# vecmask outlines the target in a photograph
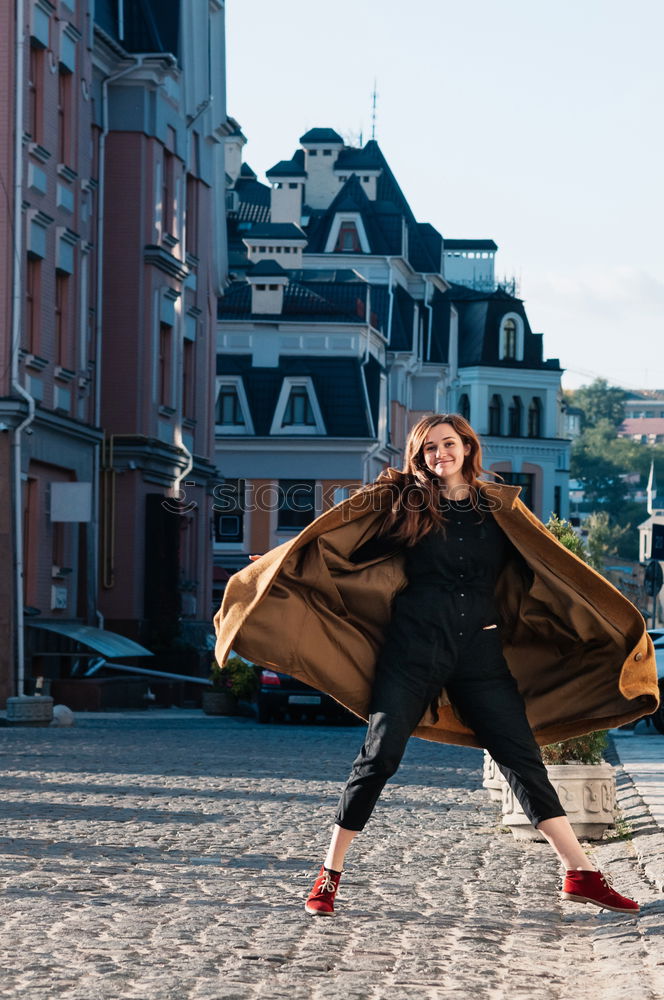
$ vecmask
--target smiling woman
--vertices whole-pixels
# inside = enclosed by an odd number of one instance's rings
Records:
[[[346,852],[371,815],[387,780],[396,773],[410,736],[482,746],[490,752],[532,824],[544,835],[566,867],[565,897],[627,912],[637,911],[639,905],[611,889],[583,852],[547,775],[538,745],[634,719],[657,707],[657,689],[652,650],[640,613],[602,578],[560,545],[517,497],[520,488],[485,481],[479,437],[459,414],[441,414],[421,419],[409,433],[402,471],[389,469],[375,482],[308,525],[295,540],[267,554],[232,578],[216,620],[220,664],[231,644],[254,662],[286,672],[326,692],[369,721],[366,736],[341,795],[329,850],[305,906],[310,915],[332,915]]]

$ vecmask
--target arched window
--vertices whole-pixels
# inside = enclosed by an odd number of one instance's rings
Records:
[[[542,433],[542,405],[540,397],[533,397],[529,406],[528,413],[528,437],[540,437]]]
[[[458,406],[458,413],[468,421],[470,421],[470,401],[468,395],[465,393],[460,396]]]
[[[489,434],[495,436],[501,435],[502,427],[502,400],[499,394],[494,394],[491,399],[489,405]]]
[[[504,321],[502,329],[502,359],[507,360],[516,360],[517,342],[517,327],[514,319],[509,318]]]
[[[512,396],[512,404],[509,408],[508,415],[508,424],[509,426],[508,433],[510,437],[520,437],[522,432],[522,412],[523,408],[520,396]]]

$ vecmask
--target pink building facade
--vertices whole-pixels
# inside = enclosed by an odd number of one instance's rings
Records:
[[[5,377],[0,401],[2,484],[12,495],[0,514],[1,605],[9,629],[27,612],[25,635],[16,635],[0,664],[0,700],[21,687],[32,672],[31,655],[45,636],[29,622],[83,623],[116,631],[150,645],[166,645],[187,622],[209,621],[211,607],[210,494],[218,477],[213,462],[214,319],[226,269],[225,220],[216,206],[215,185],[224,178],[223,139],[226,132],[223,3],[213,2],[195,10],[174,0],[127,6],[115,0],[26,0],[15,31],[3,5],[2,45],[8,48],[0,71],[9,78],[15,53],[21,57],[15,113],[22,125],[1,121],[0,159],[10,174],[18,136],[21,171],[14,245],[15,273],[1,275],[3,371],[16,371],[15,385]],[[5,247],[13,241],[10,225],[0,231]],[[11,329],[19,336],[19,353],[11,350]],[[211,53],[202,70],[200,51]]]

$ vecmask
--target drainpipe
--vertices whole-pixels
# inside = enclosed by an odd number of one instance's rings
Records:
[[[23,190],[23,166],[22,143],[24,104],[24,77],[23,66],[25,42],[23,28],[23,0],[16,0],[15,7],[16,31],[15,64],[14,209],[14,241],[12,295],[11,389],[26,401],[28,408],[27,416],[14,428],[12,444],[13,488],[13,509],[15,590],[16,658],[15,678],[16,693],[21,696],[24,692],[25,670],[24,628],[24,559],[21,434],[35,418],[35,399],[20,383],[19,353],[21,334],[22,306],[23,223],[22,212]]]
[[[370,357],[371,316],[370,297],[370,284],[367,288],[366,316],[367,322],[367,336],[364,361],[360,365],[364,369],[368,362]],[[366,453],[363,464],[363,479],[366,484],[370,481],[370,464],[373,458],[384,446],[384,442],[379,441]],[[374,426],[365,378],[363,377],[362,381],[366,407],[370,423],[375,435],[378,436],[378,427]],[[390,318],[391,316],[391,306],[390,308]]]
[[[177,411],[179,418],[175,428],[174,439],[176,445],[186,458],[186,465],[180,474],[175,476],[174,485],[174,491],[176,495],[180,493],[180,484],[191,472],[194,462],[193,455],[184,444],[182,426],[184,398],[183,388],[184,344],[184,317],[182,313],[182,297],[179,301],[180,311],[179,363],[177,374],[178,397],[177,402]],[[185,175],[189,156],[189,146],[191,135],[191,130],[194,124],[213,102],[211,74],[211,36],[210,23],[208,14],[208,96],[197,108],[192,116],[188,117],[186,122]],[[183,187],[182,212],[186,235],[187,215],[187,187],[186,182]],[[214,341],[215,335],[214,328],[211,335]]]

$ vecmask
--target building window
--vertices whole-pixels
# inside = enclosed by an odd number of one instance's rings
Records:
[[[194,418],[194,403],[195,367],[195,342],[188,339],[183,339],[182,391],[183,407],[183,417]]]
[[[502,432],[502,399],[498,394],[494,394],[491,399],[489,406],[489,434],[493,436],[499,436]]]
[[[69,273],[62,271],[56,271],[55,290],[55,356],[57,365],[68,368],[68,339],[67,335],[69,295]]]
[[[305,386],[295,386],[291,390],[286,406],[282,422],[282,426],[315,426],[315,418],[307,390]]]
[[[529,509],[533,510],[533,490],[534,474],[519,473],[501,472],[500,474],[504,481],[509,484],[521,486],[520,498]]]
[[[562,491],[560,485],[556,485],[554,488],[554,509],[553,513],[560,517],[561,517],[561,511]]]
[[[352,222],[342,222],[335,247],[333,252],[348,252],[357,253],[361,252],[361,246],[356,225]]]
[[[58,130],[58,161],[63,164],[70,164],[71,160],[72,136],[72,118],[71,107],[72,85],[72,74],[60,68],[58,74],[58,104],[57,108]]]
[[[314,520],[315,514],[315,480],[279,480],[279,491],[278,530],[301,530]]]
[[[329,149],[325,149],[321,152],[323,152],[323,156],[331,156],[333,152],[333,150]]]
[[[245,420],[237,389],[234,385],[222,385],[219,391],[217,406],[216,423],[221,425],[232,426],[245,426]]]
[[[512,404],[509,408],[508,415],[508,422],[509,426],[508,435],[511,437],[520,437],[522,432],[522,404],[520,396],[512,396]]]
[[[468,395],[465,393],[460,396],[458,407],[458,411],[461,416],[468,421],[470,421],[470,401]]]
[[[188,173],[186,177],[186,231],[185,244],[186,252],[194,256],[198,256],[198,183],[196,179],[192,174]]]
[[[44,49],[32,44],[29,51],[28,111],[28,117],[27,130],[35,143],[42,143],[43,101]]]
[[[162,185],[162,213],[163,235],[172,234],[174,226],[174,156],[169,150],[164,149],[163,154]]]
[[[27,348],[31,354],[39,354],[40,338],[40,309],[41,287],[41,258],[28,254],[27,263],[26,286],[26,320]]]
[[[159,404],[162,406],[171,406],[171,375],[172,353],[172,327],[164,322],[160,323],[159,338],[159,356],[158,360],[159,390]]]
[[[528,415],[528,437],[541,437],[541,421],[542,405],[539,397],[533,397],[529,406]]]
[[[216,543],[242,543],[244,538],[245,482],[242,478],[235,480],[227,480],[215,489],[214,519],[214,539]]]
[[[506,319],[503,325],[502,332],[503,341],[502,358],[505,360],[516,360],[517,332],[516,322],[512,319]]]

